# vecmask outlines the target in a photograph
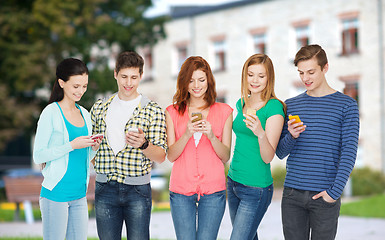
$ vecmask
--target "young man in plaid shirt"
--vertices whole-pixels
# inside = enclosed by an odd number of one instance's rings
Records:
[[[123,222],[125,222],[127,233],[127,239],[149,239],[149,226],[152,203],[150,182],[152,161],[161,163],[165,160],[166,150],[165,116],[163,111],[157,104],[146,97],[138,93],[137,89],[142,78],[144,61],[136,52],[122,52],[118,57],[114,73],[118,88],[118,92],[107,98],[98,100],[91,109],[91,116],[93,124],[93,134],[103,134],[104,136],[98,152],[95,158],[96,183],[95,196],[95,207],[98,235],[101,240],[110,240],[121,239]]]

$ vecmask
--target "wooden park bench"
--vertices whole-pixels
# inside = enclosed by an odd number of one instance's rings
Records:
[[[20,203],[26,203],[24,202],[34,203],[38,203],[41,189],[41,185],[43,180],[43,176],[34,174],[35,175],[19,176],[15,177],[11,176],[4,176],[3,179],[4,179],[7,201],[16,204],[16,208],[14,218],[15,222],[20,220]],[[95,180],[95,176],[93,173],[90,177],[90,180],[86,196],[88,201],[92,207],[91,215],[94,215],[94,202]],[[24,209],[26,211],[31,211],[29,214],[32,214],[32,210]]]
[[[3,177],[5,186],[6,195],[8,202],[14,203],[16,204],[16,208],[14,220],[16,221],[20,220],[20,203],[24,203],[26,201],[32,203],[38,203],[39,201],[40,192],[41,188],[41,184],[43,180],[43,175],[29,175],[27,176],[19,177],[5,176]]]

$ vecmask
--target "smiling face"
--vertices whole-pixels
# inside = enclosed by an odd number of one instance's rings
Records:
[[[267,82],[267,73],[265,68],[264,65],[260,64],[253,64],[255,65],[250,65],[248,68],[247,77],[248,89],[250,92],[250,94],[261,94],[264,89],[266,88]]]
[[[208,87],[207,78],[207,76],[205,72],[201,70],[195,70],[193,73],[188,86],[188,91],[190,95],[191,98],[202,98],[204,97]]]
[[[118,73],[114,70],[114,76],[117,81],[118,89],[118,95],[121,100],[127,101],[135,99],[139,94],[137,91],[138,86],[142,76],[139,72],[139,68],[122,68]]]
[[[87,90],[88,82],[88,77],[87,73],[82,75],[78,75],[70,76],[68,80],[69,81],[64,81],[61,79],[58,80],[60,86],[63,90],[64,94],[63,100],[64,99],[76,102],[79,101],[86,91]]]
[[[297,66],[300,77],[306,88],[308,93],[311,93],[323,88],[323,86],[327,85],[325,75],[328,70],[328,64],[325,64],[325,65],[322,70],[321,67],[318,63],[316,58],[315,57],[311,58],[312,59],[299,61],[297,65]]]

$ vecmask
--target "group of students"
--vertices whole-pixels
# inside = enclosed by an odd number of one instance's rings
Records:
[[[42,164],[44,178],[40,198],[44,239],[87,239],[87,228],[88,218],[86,192],[89,176],[89,162],[93,163],[96,174],[95,208],[98,237],[103,240],[121,239],[123,222],[126,226],[127,239],[150,239],[149,229],[152,204],[150,181],[152,162],[162,163],[166,158],[173,163],[169,184],[171,212],[177,239],[216,239],[225,210],[226,194],[233,229],[230,238],[235,240],[258,239],[257,229],[272,200],[273,186],[270,164],[276,153],[279,158],[287,158],[287,168],[282,200],[282,220],[285,239],[294,240],[317,239],[334,239],[336,235],[341,195],[355,162],[358,142],[359,126],[358,106],[356,101],[330,87],[324,77],[329,68],[326,53],[319,45],[308,45],[298,51],[293,62],[307,91],[283,103],[274,94],[275,77],[272,60],[266,54],[256,54],[249,57],[243,65],[241,81],[241,97],[236,104],[236,114],[233,120],[233,110],[229,105],[217,102],[214,76],[206,60],[198,56],[189,57],[183,64],[178,75],[176,91],[172,103],[164,112],[159,105],[138,92],[138,87],[143,75],[143,57],[131,51],[121,53],[117,58],[114,74],[119,92],[97,101],[89,112],[77,104],[87,89],[88,71],[84,62],[73,58],[65,59],[57,66],[56,79],[48,106],[43,111],[38,122],[33,155],[35,163]],[[236,137],[234,150],[227,179],[225,173],[225,166],[231,156],[232,130]]]

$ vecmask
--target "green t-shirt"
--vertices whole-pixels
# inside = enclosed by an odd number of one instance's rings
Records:
[[[271,175],[270,164],[266,164],[261,158],[258,138],[251,130],[247,128],[245,123],[242,108],[241,99],[236,103],[237,115],[233,122],[233,130],[236,136],[236,140],[233,157],[230,166],[228,176],[235,181],[248,186],[264,188],[272,184],[273,180]],[[257,115],[264,130],[268,118],[274,115],[280,115],[285,117],[282,103],[276,99],[270,99],[265,106],[258,110],[256,115]]]

